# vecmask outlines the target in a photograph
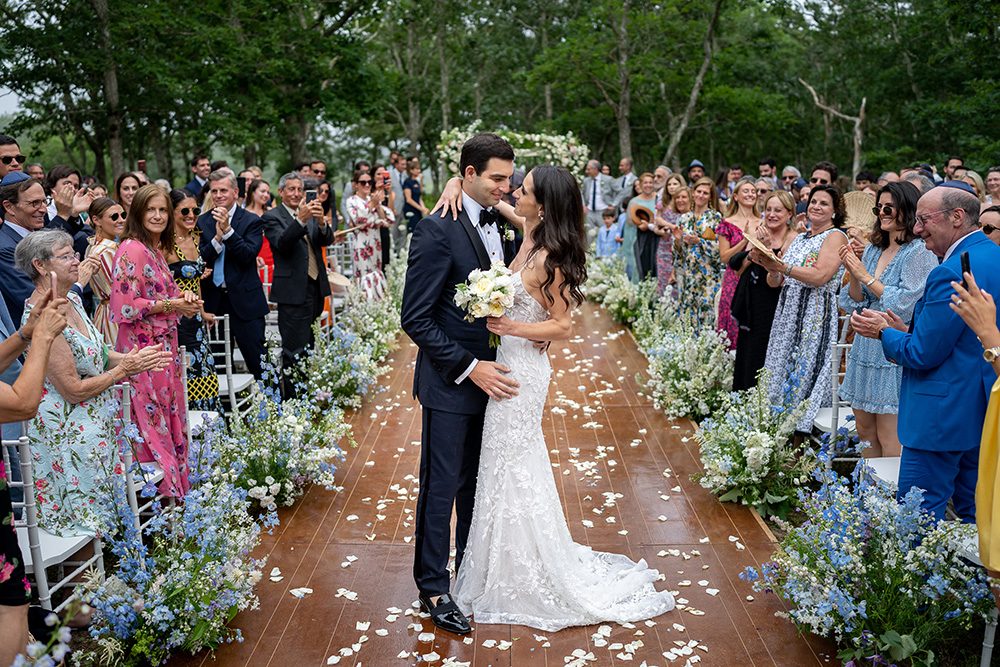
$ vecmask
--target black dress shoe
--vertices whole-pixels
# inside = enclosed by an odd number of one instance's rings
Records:
[[[449,632],[460,635],[468,634],[473,630],[468,620],[458,607],[449,594],[442,594],[435,605],[431,602],[430,597],[420,596],[419,601],[422,610],[430,614],[431,619],[435,626]]]

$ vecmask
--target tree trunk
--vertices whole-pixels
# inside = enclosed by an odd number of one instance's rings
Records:
[[[552,84],[547,81],[544,85],[545,116],[547,123],[551,124],[553,117]],[[548,30],[547,32],[548,21],[547,12],[543,9],[540,16],[540,23],[541,53],[547,53],[548,47]]]
[[[307,159],[306,145],[312,128],[312,123],[303,114],[297,114],[285,118],[290,159],[293,165]]]
[[[716,0],[714,10],[703,43],[704,58],[700,69],[697,75],[684,113],[677,126],[671,135],[667,150],[663,162],[667,164],[676,163],[675,155],[689,123],[694,113],[700,93],[704,83],[704,79],[713,58],[714,31],[717,25],[723,0]]]
[[[438,21],[437,41],[440,73],[441,106],[442,122],[442,130],[446,132],[451,129],[450,120],[450,113],[451,109],[449,91],[450,76],[448,60],[446,50],[446,40],[447,36],[446,27],[447,23],[443,18],[445,14],[443,2],[439,0],[438,7],[442,19]]]
[[[621,9],[621,16],[618,28],[616,31],[618,59],[617,65],[619,80],[619,97],[615,112],[619,133],[619,145],[620,157],[632,159],[632,138],[630,120],[630,104],[631,100],[629,50],[630,45],[628,31],[628,17],[631,7],[631,0],[624,0]]]
[[[106,107],[107,121],[108,146],[110,157],[112,174],[116,176],[125,171],[125,164],[122,137],[120,103],[116,67],[111,51],[110,23],[108,4],[108,0],[90,0],[98,20],[98,44],[104,60],[104,67],[103,88]]]
[[[158,122],[156,123],[150,123],[148,130],[150,144],[157,167],[155,174],[159,177],[167,178],[168,169],[163,137],[162,136],[162,128]]]
[[[257,148],[255,144],[251,144],[244,146],[243,151],[244,168],[256,165],[257,163]]]

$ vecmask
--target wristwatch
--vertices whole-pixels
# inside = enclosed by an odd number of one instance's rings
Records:
[[[1000,347],[992,347],[984,350],[983,357],[985,361],[989,363],[993,363],[1000,355]]]

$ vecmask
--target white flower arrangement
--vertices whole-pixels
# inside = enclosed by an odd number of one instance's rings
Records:
[[[467,311],[465,318],[469,322],[486,317],[500,317],[513,306],[514,298],[513,273],[501,262],[495,262],[489,270],[475,269],[469,275],[467,283],[457,285],[453,303]],[[492,332],[490,338],[490,347],[498,347],[501,338]]]
[[[564,135],[553,135],[538,133],[521,133],[502,129],[495,132],[511,144],[519,163],[532,164],[549,164],[564,167],[574,174],[581,174],[590,157],[590,150],[588,146],[580,142],[571,132]],[[461,148],[467,140],[482,130],[482,120],[477,120],[466,128],[457,128],[441,133],[440,142],[437,146],[441,161],[450,175],[457,175],[459,171]]]
[[[808,401],[772,407],[768,394],[769,373],[765,370],[760,373],[755,387],[723,397],[722,404],[711,417],[703,421],[695,437],[701,448],[701,456],[704,472],[697,478],[700,484],[724,501],[738,502],[753,507],[764,519],[774,515],[783,520],[795,504],[798,487],[810,481],[812,472],[818,467],[818,460],[814,452],[803,444],[797,447],[791,441],[796,425],[808,407]]]

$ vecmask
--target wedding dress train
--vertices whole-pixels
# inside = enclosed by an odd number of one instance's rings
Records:
[[[473,518],[464,559],[459,569],[453,595],[460,608],[477,622],[526,625],[550,632],[567,627],[610,621],[623,623],[647,619],[669,611],[675,606],[671,593],[653,588],[659,572],[648,568],[644,560],[635,563],[624,555],[595,551],[572,540],[560,502],[541,426],[551,372],[548,355],[538,353],[529,340],[505,335],[498,351],[497,362],[511,368],[511,376],[520,383],[519,394],[511,399],[490,402],[486,412]],[[508,316],[516,321],[539,322],[546,318],[546,310],[525,290],[518,273],[514,274],[515,300]]]

